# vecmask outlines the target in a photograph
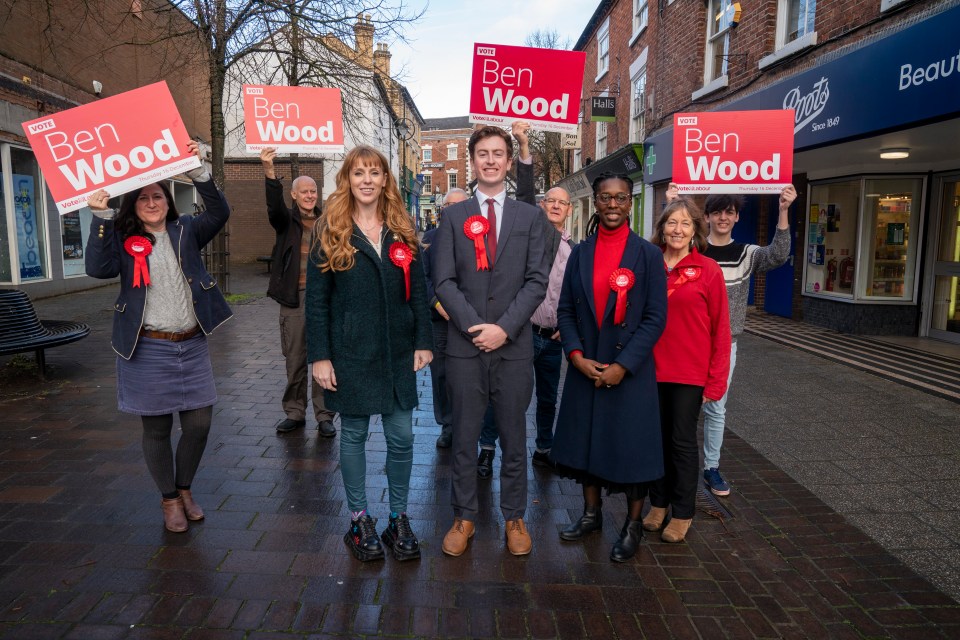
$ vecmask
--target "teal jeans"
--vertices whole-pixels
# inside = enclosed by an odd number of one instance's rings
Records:
[[[402,513],[406,511],[412,465],[413,436],[412,427],[412,410],[398,410],[390,414],[382,415],[383,429],[387,445],[386,472],[388,481],[391,512]],[[340,464],[348,506],[351,511],[358,512],[367,508],[365,483],[366,471],[365,449],[369,429],[370,415],[347,415],[341,414],[340,453]]]

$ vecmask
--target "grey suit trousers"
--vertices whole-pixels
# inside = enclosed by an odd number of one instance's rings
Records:
[[[447,354],[446,361],[448,390],[453,409],[453,457],[452,502],[455,516],[475,522],[478,508],[476,463],[477,443],[488,403],[492,404],[499,431],[501,451],[500,492],[500,506],[505,521],[524,517],[527,500],[526,410],[530,403],[533,387],[532,358],[505,360],[495,351],[468,358],[454,357]]]
[[[304,303],[304,290],[298,291],[299,305],[295,308],[280,306],[280,318],[281,346],[285,361],[287,382],[282,399],[282,407],[288,419],[305,420],[308,398],[308,389],[310,387],[316,421],[333,420],[336,414],[325,408],[323,390],[313,379],[307,361],[305,316]]]

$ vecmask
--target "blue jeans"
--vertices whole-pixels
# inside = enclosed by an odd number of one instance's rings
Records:
[[[562,346],[560,342],[533,332],[535,387],[537,403],[536,414],[537,434],[535,442],[536,450],[542,452],[549,452],[552,447],[557,398],[562,362]],[[492,410],[488,407],[480,437],[480,448],[485,449],[494,449],[496,445],[497,433]]]
[[[704,420],[704,469],[718,468],[725,424],[725,407],[728,397],[736,360],[737,344],[734,340],[731,345],[730,366],[727,384],[727,390],[720,400],[703,403]]]
[[[392,512],[401,513],[406,512],[413,453],[412,410],[399,410],[382,415],[383,429],[387,445],[386,471],[388,482],[390,507]],[[347,415],[341,414],[340,455],[340,464],[348,506],[351,511],[358,512],[367,508],[365,484],[366,468],[365,448],[369,427],[370,415]]]

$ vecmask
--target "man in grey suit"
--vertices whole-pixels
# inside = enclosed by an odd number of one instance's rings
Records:
[[[443,542],[443,552],[454,557],[463,554],[473,533],[478,506],[475,455],[485,409],[491,403],[501,439],[501,509],[506,522],[507,549],[514,555],[527,555],[533,546],[523,521],[527,500],[526,413],[533,387],[533,343],[529,319],[545,296],[549,270],[545,254],[545,237],[541,210],[506,197],[504,181],[512,163],[513,145],[511,137],[500,128],[487,126],[474,131],[467,146],[477,180],[476,197],[446,209],[433,245],[436,296],[450,317],[447,345],[447,381],[453,412],[453,472],[452,503],[455,519]],[[475,241],[466,223],[469,218],[485,218],[488,230]]]

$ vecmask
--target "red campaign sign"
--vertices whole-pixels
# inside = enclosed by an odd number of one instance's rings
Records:
[[[61,215],[86,206],[89,195],[104,188],[113,197],[201,166],[199,159],[185,150],[190,139],[166,83],[159,82],[147,86],[27,122],[22,125]]]
[[[792,172],[794,133],[794,110],[759,110],[736,112],[724,111],[674,114],[673,177],[681,194],[713,193],[780,193],[783,188],[792,182]]]
[[[246,148],[248,152],[258,152],[265,148],[274,148],[281,153],[343,153],[344,142],[341,93],[339,88],[287,86],[243,85],[243,100]]]
[[[491,125],[508,126],[518,119],[528,121],[535,129],[568,133],[576,133],[578,123],[586,52],[485,44],[474,44],[474,53],[470,105],[470,122]]]

